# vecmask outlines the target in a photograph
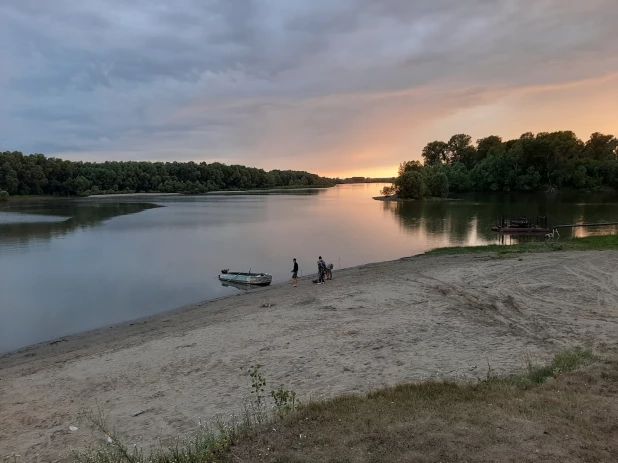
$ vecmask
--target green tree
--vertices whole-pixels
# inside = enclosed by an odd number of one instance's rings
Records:
[[[501,137],[493,135],[483,138],[477,140],[476,162],[480,162],[488,155],[490,150],[494,148],[502,146],[503,142]]]
[[[456,134],[451,137],[448,143],[448,147],[447,151],[448,155],[448,163],[452,165],[455,163],[460,162],[467,166],[470,166],[474,164],[476,155],[476,148],[471,144],[472,139],[469,135],[463,134]]]
[[[475,189],[470,177],[470,173],[467,167],[461,163],[456,163],[450,168],[446,169],[449,185],[449,191],[454,192],[463,193],[472,191]]]
[[[601,161],[614,159],[615,161],[618,154],[618,139],[612,135],[606,135],[596,132],[591,135],[589,140],[585,144],[584,156],[589,159]]]
[[[406,161],[402,163],[401,163],[399,167],[398,172],[399,176],[401,176],[405,173],[411,171],[419,172],[423,170],[423,165],[418,161]]]
[[[448,197],[449,191],[449,182],[447,174],[449,166],[438,166],[428,167],[423,170],[425,184],[426,184],[429,194],[434,197],[440,197],[444,198]]]
[[[530,191],[535,189],[539,186],[541,175],[536,170],[533,166],[529,166],[524,175],[518,175],[516,182],[517,189],[521,191]]]
[[[429,166],[436,165],[442,163],[446,163],[448,160],[448,151],[449,147],[447,143],[440,141],[433,141],[425,146],[422,151],[422,156],[424,160],[425,165]]]
[[[429,192],[421,172],[415,171],[406,171],[397,179],[395,184],[398,196],[402,198],[413,199],[421,199],[427,196]]]

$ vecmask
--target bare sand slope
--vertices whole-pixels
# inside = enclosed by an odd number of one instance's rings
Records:
[[[320,287],[303,278],[296,289],[288,284],[203,304],[140,321],[76,336],[55,344],[45,343],[0,358],[0,457],[14,451],[32,461],[56,461],[70,446],[82,443],[91,435],[82,427],[74,434],[67,428],[76,422],[80,410],[103,405],[113,423],[133,439],[146,443],[194,428],[199,418],[208,419],[216,413],[236,411],[249,390],[246,371],[251,362],[261,363],[270,386],[294,389],[302,399],[365,391],[386,384],[422,379],[431,376],[469,378],[485,377],[489,364],[496,375],[521,369],[526,355],[539,360],[573,344],[597,347],[618,337],[618,251],[534,254],[505,258],[486,255],[422,256],[334,272],[335,279]]]

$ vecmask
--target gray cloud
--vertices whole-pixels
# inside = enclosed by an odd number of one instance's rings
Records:
[[[94,0],[72,1],[6,0],[0,4],[0,35],[2,67],[0,74],[0,148],[92,159],[115,158],[222,160],[269,167],[301,167],[321,171],[324,158],[337,170],[358,158],[377,166],[397,163],[406,139],[404,126],[396,131],[392,124],[420,125],[528,86],[552,85],[587,79],[618,72],[618,4],[613,0],[589,0],[585,2],[498,0],[381,0],[311,0],[178,0]],[[372,132],[374,141],[389,133],[394,139],[377,143],[381,156],[360,155]]]

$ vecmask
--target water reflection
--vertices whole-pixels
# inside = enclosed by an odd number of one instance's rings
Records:
[[[495,194],[491,195],[465,195],[455,200],[432,201],[382,202],[383,211],[394,215],[402,228],[411,234],[421,237],[434,236],[442,236],[446,245],[454,246],[471,245],[480,245],[489,243],[512,244],[542,240],[544,236],[518,235],[500,235],[490,228],[502,217],[527,217],[533,220],[541,216],[547,216],[549,227],[567,224],[609,222],[618,221],[618,212],[616,196],[612,194],[591,194],[585,195],[590,201],[582,201],[582,194],[568,194],[554,195],[534,194],[526,195]],[[614,226],[589,229],[574,228],[573,233],[570,228],[560,232],[565,237],[582,237],[616,232],[618,228]]]
[[[480,245],[493,240],[494,236],[490,233],[483,233],[483,227],[478,225],[484,223],[483,216],[479,221],[478,204],[464,201],[436,201],[383,202],[383,209],[392,213],[398,218],[401,227],[410,232],[418,232],[422,236],[443,237],[447,245],[455,246],[468,245]]]
[[[32,244],[50,240],[56,237],[63,237],[82,229],[98,226],[107,219],[124,215],[136,213],[159,206],[147,203],[101,202],[95,202],[77,201],[53,201],[13,204],[2,209],[3,219],[0,223],[0,253],[10,249],[22,248]]]
[[[221,282],[222,287],[234,288],[243,291],[248,291],[252,289],[256,289],[256,288],[249,285],[245,284],[230,282]]]

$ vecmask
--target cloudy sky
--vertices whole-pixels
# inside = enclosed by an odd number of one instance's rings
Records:
[[[238,163],[265,168],[302,169],[326,175],[393,175],[400,161],[420,158],[420,151],[427,142],[464,132],[476,139],[491,134],[514,138],[527,131],[573,130],[584,140],[594,131],[618,134],[618,0],[101,0],[1,0],[0,5],[0,150],[35,152],[76,160],[169,160]]]

